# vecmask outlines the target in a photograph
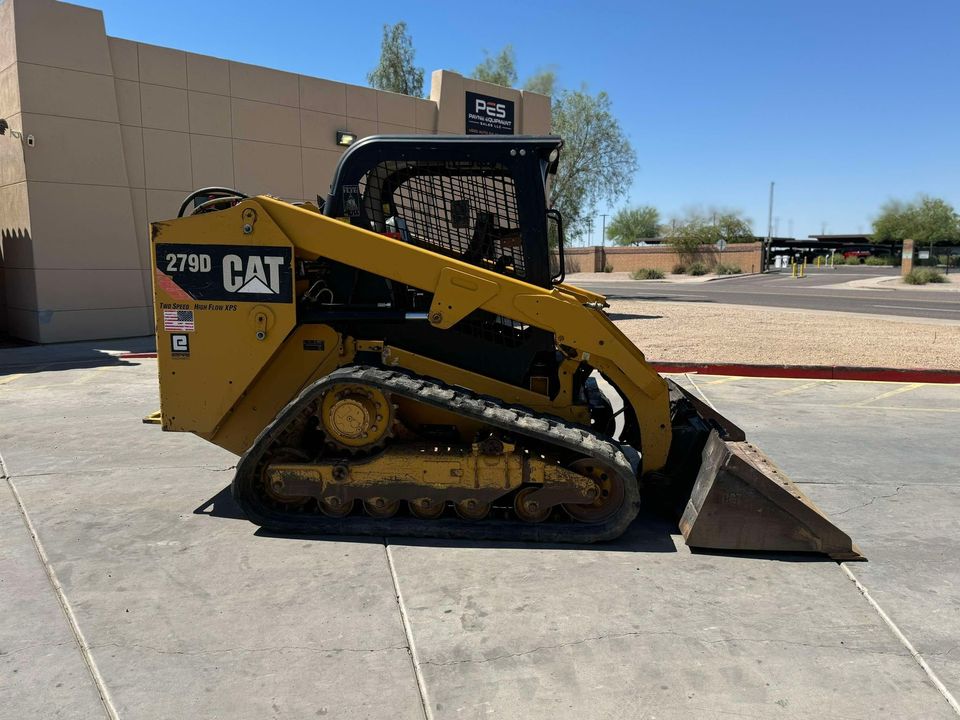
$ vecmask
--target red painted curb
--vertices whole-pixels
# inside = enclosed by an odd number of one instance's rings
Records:
[[[652,362],[649,364],[662,373],[694,373],[708,375],[779,378],[792,379],[819,379],[960,384],[960,371],[929,369],[905,369],[838,366],[762,365],[727,363],[706,363]],[[126,353],[118,356],[123,359],[156,358],[157,352],[148,353]]]
[[[650,362],[652,366],[662,373],[693,373],[713,375],[799,379],[818,379],[936,383],[960,384],[960,371],[932,369],[905,369],[838,366],[759,365],[730,363],[694,363]]]

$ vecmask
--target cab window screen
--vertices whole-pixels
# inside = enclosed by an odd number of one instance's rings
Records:
[[[366,176],[364,202],[367,216],[376,231],[395,233],[405,241],[510,275],[525,276],[525,261],[513,179],[500,166],[453,162],[435,163],[384,162]]]

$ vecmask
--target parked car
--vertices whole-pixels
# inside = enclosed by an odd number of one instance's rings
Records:
[[[865,263],[866,258],[871,256],[870,252],[866,250],[849,250],[842,253],[845,260],[849,258],[858,258],[861,264]]]

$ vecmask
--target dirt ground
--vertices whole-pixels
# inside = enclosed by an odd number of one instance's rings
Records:
[[[621,329],[652,361],[731,362],[770,364],[838,365],[905,368],[960,369],[960,324],[943,321],[921,321],[905,318],[881,318],[833,312],[800,311],[716,304],[672,303],[614,299],[608,311]]]

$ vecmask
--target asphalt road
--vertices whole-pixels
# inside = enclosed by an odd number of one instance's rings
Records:
[[[613,299],[636,299],[652,301],[718,303],[901,316],[960,320],[960,293],[951,291],[919,290],[890,290],[874,288],[838,288],[830,286],[862,278],[896,274],[894,268],[844,267],[833,270],[809,270],[807,278],[795,279],[783,272],[702,283],[668,283],[653,281],[621,282],[572,282]]]

